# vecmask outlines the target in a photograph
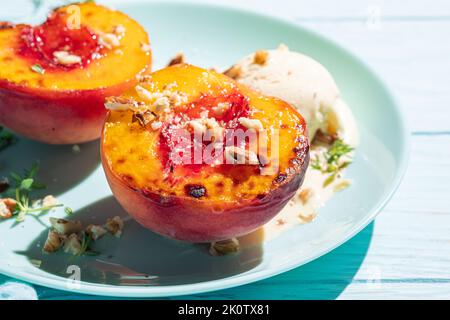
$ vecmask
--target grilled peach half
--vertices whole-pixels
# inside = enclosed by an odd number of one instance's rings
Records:
[[[151,56],[148,37],[144,30],[138,23],[122,13],[93,3],[80,3],[54,9],[43,24],[36,26],[20,24],[0,23],[0,124],[25,137],[52,144],[81,143],[99,138],[106,113],[103,102],[106,96],[119,95],[137,83],[136,76],[146,72],[151,66]]]
[[[127,212],[145,227],[164,236],[190,242],[206,242],[222,240],[243,235],[255,230],[275,216],[295,193],[302,183],[309,160],[309,146],[304,119],[295,109],[285,102],[276,98],[263,96],[221,74],[185,64],[179,64],[154,72],[141,83],[120,97],[107,99],[106,107],[110,109],[103,130],[101,141],[102,164],[109,184],[115,197]]]

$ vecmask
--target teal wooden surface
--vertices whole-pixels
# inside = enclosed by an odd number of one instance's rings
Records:
[[[351,0],[339,2],[328,0],[314,3],[310,1],[278,1],[275,9],[269,0],[222,1],[221,4],[236,6],[278,15],[307,27],[335,40],[359,56],[378,72],[392,90],[404,110],[411,129],[412,151],[409,169],[401,186],[389,204],[374,222],[349,241],[330,253],[306,265],[272,278],[236,288],[185,297],[192,299],[382,299],[388,298],[399,299],[450,299],[450,291],[450,61],[450,42],[446,41],[450,32],[450,4],[446,1],[434,1],[424,6],[423,1],[361,1]],[[34,286],[38,299],[95,299],[99,297],[81,295]],[[15,5],[8,13],[12,17],[31,12],[33,7]],[[0,284],[16,281],[0,274]]]

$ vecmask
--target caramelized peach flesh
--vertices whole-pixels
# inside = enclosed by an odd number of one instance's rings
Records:
[[[147,81],[128,91],[116,101],[135,106],[130,108],[116,108],[110,111],[104,126],[101,142],[102,164],[114,196],[129,214],[145,227],[165,236],[189,242],[206,242],[222,240],[247,234],[272,219],[286,204],[301,185],[309,160],[309,147],[304,119],[296,110],[285,102],[275,98],[263,96],[221,74],[189,65],[181,64],[154,72]],[[182,145],[175,143],[177,130],[182,127],[189,132],[192,139],[197,133],[196,125],[203,122],[213,124],[213,129],[219,129],[219,136],[225,132],[249,129],[248,124],[261,124],[263,128],[257,130],[258,140],[264,132],[268,133],[266,144],[266,160],[259,157],[257,162],[234,163],[208,161],[206,150],[211,144],[219,145],[217,154],[226,158],[227,150],[226,144],[217,144],[219,140],[203,141],[195,146],[203,150],[203,159],[196,159],[192,144]],[[174,98],[161,109],[158,104],[164,95]],[[250,151],[250,142],[244,138],[242,150]],[[152,112],[145,122],[140,116],[147,112]],[[180,160],[173,155],[188,155]],[[218,106],[224,107],[218,112]]]
[[[148,35],[138,23],[122,13],[93,3],[80,3],[54,9],[43,24],[36,26],[0,23],[0,124],[25,137],[52,144],[81,143],[99,138],[106,113],[103,104],[106,96],[119,95],[137,83],[136,76],[149,70],[151,63],[151,54],[148,48]]]

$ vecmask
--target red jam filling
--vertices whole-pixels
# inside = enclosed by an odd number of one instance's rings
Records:
[[[18,52],[22,56],[32,60],[32,63],[41,65],[45,70],[61,70],[85,67],[94,59],[100,57],[100,51],[102,47],[98,42],[98,36],[85,26],[81,25],[77,28],[69,28],[67,23],[63,15],[59,13],[55,13],[48,18],[46,22],[38,26],[25,26],[20,34],[21,39]],[[72,55],[75,55],[81,58],[81,62],[70,64],[62,64],[55,58],[54,53],[58,51],[65,51]]]
[[[220,123],[224,129],[233,129],[231,130],[241,129],[246,130],[236,121],[240,117],[248,117],[250,113],[250,108],[248,99],[237,90],[231,93],[217,96],[201,95],[198,100],[175,110],[173,118],[182,115],[189,120],[199,119],[204,112],[208,110],[208,117],[214,118]],[[209,166],[205,158],[199,165],[194,158],[194,134],[192,133],[190,139],[191,143],[186,146],[186,150],[180,150],[180,145],[176,136],[177,125],[173,123],[165,123],[162,128],[159,141],[159,145],[161,160],[165,165],[166,173],[173,173],[176,169],[181,169],[183,175],[188,175],[200,172],[205,166]],[[185,151],[191,155],[191,164],[178,164],[174,162],[171,156],[175,147],[177,147],[177,154],[181,157]],[[229,107],[222,115],[216,115],[212,108],[220,103],[228,103]],[[212,142],[206,141],[201,141],[202,152]],[[230,165],[223,164],[221,167]],[[226,137],[223,137],[225,142]]]

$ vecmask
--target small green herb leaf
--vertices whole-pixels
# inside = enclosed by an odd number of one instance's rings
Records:
[[[35,72],[40,74],[44,74],[45,73],[45,69],[39,64],[35,64],[31,66],[31,70]]]
[[[69,207],[65,207],[64,210],[67,215],[69,215],[73,214],[73,209]]]
[[[37,182],[35,178],[37,175],[39,168],[38,162],[28,170],[24,170],[23,175],[12,172],[9,174],[13,183],[13,190],[8,190],[7,192],[10,196],[14,196],[17,203],[16,208],[13,214],[16,218],[16,221],[20,222],[24,220],[26,215],[30,213],[34,213],[37,215],[43,214],[49,212],[51,209],[62,206],[62,204],[46,205],[41,205],[42,201],[38,201],[31,199],[30,194],[35,190],[41,189],[46,187],[43,183]]]
[[[27,179],[22,180],[20,185],[20,189],[25,190],[30,190],[33,185],[34,181],[35,180],[31,178],[27,178]]]
[[[326,187],[333,183],[338,176],[341,170],[347,167],[351,162],[346,155],[348,155],[355,149],[348,145],[343,142],[343,140],[338,138],[334,142],[329,149],[324,152],[321,156],[318,155],[312,160],[311,165],[312,168],[321,172],[329,175],[323,183],[323,187]]]

